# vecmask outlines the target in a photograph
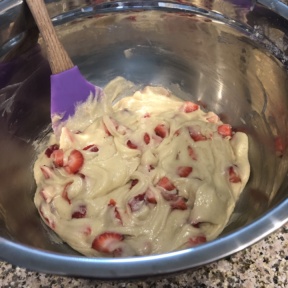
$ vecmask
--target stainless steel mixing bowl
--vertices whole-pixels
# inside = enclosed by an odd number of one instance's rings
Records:
[[[149,1],[107,2],[90,5],[89,1],[74,1],[74,8],[68,5],[71,1],[49,1],[48,7],[60,38],[74,61],[90,81],[102,86],[115,77],[120,75],[136,83],[143,85],[148,84],[163,85],[182,98],[200,102],[208,109],[220,114],[223,120],[231,123],[236,130],[245,131],[249,137],[249,157],[251,165],[251,176],[248,184],[240,199],[228,225],[218,239],[195,248],[153,256],[120,259],[104,259],[83,257],[64,244],[44,226],[33,204],[35,185],[32,172],[33,162],[36,156],[34,144],[48,134],[50,121],[49,98],[49,78],[50,72],[41,43],[35,46],[38,35],[29,16],[21,12],[23,1],[1,0],[0,5],[0,56],[2,60],[0,68],[0,107],[1,111],[0,126],[0,259],[31,269],[50,273],[111,279],[148,277],[184,271],[219,259],[251,245],[283,225],[288,220],[288,154],[286,149],[288,141],[288,75],[286,70],[285,45],[287,21],[284,17],[288,10],[282,10],[282,17],[259,3],[254,3],[250,6],[244,1],[191,1],[180,3]],[[267,40],[265,33],[273,31],[277,34]]]

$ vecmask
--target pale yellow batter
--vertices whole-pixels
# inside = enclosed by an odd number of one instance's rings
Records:
[[[34,171],[37,188],[35,196],[35,203],[44,221],[66,242],[76,250],[87,256],[107,256],[112,257],[157,254],[194,246],[213,239],[219,235],[227,223],[237,200],[248,180],[250,169],[248,158],[248,137],[242,132],[233,133],[230,125],[222,123],[214,112],[203,112],[197,104],[180,100],[163,88],[148,87],[116,102],[117,87],[133,85],[121,78],[117,78],[105,88],[105,95],[99,104],[91,96],[87,102],[79,106],[75,115],[61,129],[59,138],[52,134],[48,146],[40,155],[34,166]]]

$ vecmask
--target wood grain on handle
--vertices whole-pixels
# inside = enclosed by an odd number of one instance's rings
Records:
[[[72,68],[74,67],[74,65],[63,46],[59,40],[43,0],[26,0],[26,4],[27,3],[32,13],[47,48],[48,55],[48,59],[53,74],[57,74]]]

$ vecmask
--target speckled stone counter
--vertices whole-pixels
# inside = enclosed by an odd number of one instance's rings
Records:
[[[102,288],[122,287],[134,288],[139,287],[164,287],[162,288],[187,287],[203,288],[210,287],[243,287],[252,288],[257,287],[270,288],[279,287],[284,288],[288,287],[288,222],[286,225],[268,237],[256,244],[230,257],[205,266],[193,271],[169,278],[158,279],[154,281],[128,282],[102,282],[94,280],[82,279],[71,277],[63,277],[28,271],[24,269],[10,265],[4,262],[0,262],[0,288],[17,287],[70,287],[104,287]]]

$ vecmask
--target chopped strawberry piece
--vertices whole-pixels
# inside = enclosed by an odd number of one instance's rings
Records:
[[[145,203],[145,193],[141,194],[140,194],[136,196],[129,200],[128,205],[129,205],[132,212],[134,212],[140,210]]]
[[[55,221],[50,220],[49,218],[45,216],[43,211],[41,206],[39,210],[39,211],[42,217],[47,223],[51,229],[52,228],[54,230],[56,226],[54,222]]]
[[[103,126],[105,133],[109,136],[111,136],[112,135],[108,129],[104,122],[103,121]]]
[[[49,159],[51,155],[54,151],[59,149],[59,145],[58,144],[54,144],[50,146],[46,149],[45,154]]]
[[[77,174],[84,180],[86,177],[84,174],[80,173]]]
[[[181,177],[185,177],[185,178],[189,176],[193,170],[193,168],[188,166],[181,166],[177,168],[177,174]]]
[[[155,169],[156,168],[152,165],[149,165],[148,170],[149,173],[150,171]]]
[[[42,209],[42,207],[40,207],[39,212],[44,220],[48,223],[49,223],[49,220],[45,215]]]
[[[120,224],[123,225],[123,223],[122,218],[119,211],[117,207],[115,207],[114,210],[114,214],[116,219],[119,220]]]
[[[53,160],[53,164],[54,164],[56,168],[61,167],[63,167],[64,161],[63,162],[64,154],[64,153],[62,149],[57,150],[53,151],[52,155],[51,153],[51,157]]]
[[[86,205],[81,205],[79,206],[77,211],[73,212],[72,217],[72,218],[81,219],[79,218],[84,218],[86,217],[87,209]]]
[[[175,189],[176,188],[173,183],[172,183],[168,177],[165,176],[163,177],[158,181],[157,185],[163,188],[168,191],[171,191]]]
[[[241,182],[241,178],[240,177],[235,171],[233,166],[231,166],[228,168],[229,180],[232,183],[237,183]]]
[[[68,158],[68,162],[66,166],[65,167],[66,172],[70,174],[75,174],[80,170],[83,165],[84,161],[84,158],[82,154],[79,150],[72,150]]]
[[[279,136],[275,138],[274,141],[274,145],[276,153],[278,157],[282,157],[284,153],[285,149],[284,141]]]
[[[179,129],[175,131],[174,134],[176,137],[180,135],[180,129]]]
[[[188,101],[184,103],[183,108],[184,112],[186,113],[190,113],[195,111],[199,109],[199,105],[196,104],[192,102]]]
[[[150,118],[151,117],[150,113],[145,113],[143,117],[146,118]]]
[[[196,142],[200,141],[204,141],[208,138],[199,131],[201,129],[197,129],[194,127],[189,127],[188,130],[191,138]]]
[[[189,246],[193,247],[194,246],[205,243],[206,241],[207,243],[207,240],[205,236],[195,236],[190,238],[189,238],[188,242]]]
[[[223,138],[232,136],[232,129],[231,125],[227,124],[223,124],[219,126],[218,126],[217,130],[219,135],[221,135]]]
[[[127,146],[131,149],[138,149],[138,146],[135,144],[130,141],[132,140],[128,140],[126,144],[127,144]]]
[[[197,156],[194,150],[191,146],[189,146],[187,147],[188,153],[190,157],[191,158],[196,161],[197,160]]]
[[[168,135],[168,131],[169,132],[167,127],[163,124],[158,124],[160,125],[157,125],[154,129],[155,134],[160,137],[163,138],[164,138]]]
[[[83,234],[87,236],[91,235],[92,229],[90,226],[88,226],[84,228],[83,233]]]
[[[112,207],[116,206],[116,201],[114,199],[110,199],[108,206],[114,206]]]
[[[195,228],[199,229],[200,227],[201,222],[192,222],[191,225]]]
[[[146,201],[151,204],[157,204],[157,201],[153,192],[149,189],[146,191]]]
[[[39,192],[42,197],[45,201],[46,203],[48,199],[48,196],[46,194],[44,189],[43,189]]]
[[[91,152],[98,152],[99,150],[99,148],[94,144],[90,144],[92,145],[89,145],[82,149],[86,151],[89,150]]]
[[[176,197],[178,198],[174,201],[172,201],[171,200],[170,205],[172,209],[185,210],[187,209],[187,203],[186,205],[187,200],[186,198],[179,196]]]
[[[116,219],[118,219],[122,226],[123,224],[122,218],[118,209],[116,206],[116,201],[114,199],[110,199],[108,206],[111,207],[115,207],[113,208],[114,210],[114,215]]]
[[[68,189],[69,187],[73,182],[74,181],[67,183],[64,188],[62,193],[62,197],[70,204],[68,205],[71,205],[71,201],[68,196]]]
[[[164,199],[169,202],[172,209],[185,210],[187,209],[187,203],[186,205],[187,199],[181,196],[177,195],[177,191],[173,192],[173,193],[165,191],[162,191],[161,194]]]
[[[150,137],[148,133],[145,133],[143,138],[145,143],[148,145],[150,142]]]
[[[53,174],[52,169],[44,165],[45,166],[40,167],[41,170],[45,179],[49,179],[52,175]]]
[[[173,192],[161,191],[161,193],[162,197],[167,201],[176,201],[178,197],[177,193],[179,193],[175,190],[171,191]]]
[[[92,244],[92,248],[102,253],[117,253],[117,254],[121,251],[118,249],[121,249],[119,244],[124,240],[124,236],[121,234],[114,232],[104,232],[96,237],[93,241]]]
[[[130,188],[131,190],[133,186],[134,187],[139,181],[138,179],[132,179],[131,182]]]
[[[116,130],[119,128],[119,124],[117,120],[111,117],[110,116],[110,120],[114,126]]]

